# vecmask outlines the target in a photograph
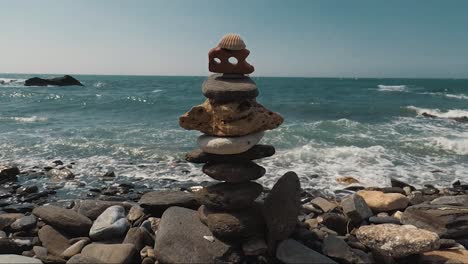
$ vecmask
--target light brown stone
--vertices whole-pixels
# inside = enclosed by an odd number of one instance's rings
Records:
[[[448,249],[444,250],[438,250],[430,251],[423,253],[420,259],[419,258],[419,263],[430,264],[456,263],[468,263],[468,250],[456,249]]]
[[[179,118],[179,122],[180,126],[188,130],[197,130],[209,135],[218,136],[242,136],[261,131],[274,129],[283,123],[283,117],[277,113],[272,112],[261,105],[254,100],[245,100],[241,102],[234,102],[223,104],[212,103],[209,99],[202,104],[194,107],[188,112],[183,115]]]
[[[402,194],[396,193],[384,193],[380,191],[374,191],[362,190],[357,192],[358,195],[362,197],[370,208],[375,212],[379,212],[397,210],[403,209],[407,207],[409,202],[408,198]]]

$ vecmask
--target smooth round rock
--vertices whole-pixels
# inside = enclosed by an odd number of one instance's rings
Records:
[[[202,204],[211,208],[216,209],[233,210],[237,210],[250,207],[253,203],[255,199],[259,196],[263,189],[262,185],[254,182],[247,182],[243,183],[220,183],[209,186],[204,188],[196,193],[197,200]]]
[[[217,211],[212,211],[207,214],[206,224],[215,237],[227,240],[235,240],[248,238],[260,235],[261,237],[263,233],[263,217],[260,210],[256,208],[250,208],[249,210],[235,211],[231,212]]]
[[[269,157],[275,154],[275,148],[270,145],[259,145],[254,146],[250,149],[245,152],[238,154],[226,155],[222,155],[212,154],[204,152],[200,149],[198,149],[186,154],[186,159],[188,162],[195,163],[220,162],[246,161],[259,159]]]
[[[225,102],[236,101],[246,99],[256,98],[259,93],[255,83],[252,79],[247,76],[238,75],[234,79],[232,75],[226,77],[221,74],[214,74],[210,76],[205,80],[202,86],[202,91],[204,96],[217,102]]]
[[[95,241],[100,240],[104,240],[114,238],[119,238],[124,236],[130,226],[125,213],[125,209],[121,206],[116,205],[108,208],[96,219],[91,228],[89,234],[90,238]]]
[[[197,142],[199,146],[203,151],[207,153],[224,155],[235,154],[239,154],[245,152],[251,148],[255,145],[262,139],[264,135],[263,131],[239,137],[216,137],[207,135],[203,135],[198,138]]]
[[[237,183],[255,180],[261,177],[265,174],[266,170],[262,167],[251,161],[246,162],[219,163],[207,163],[203,166],[202,171],[209,176],[215,180],[224,181],[232,183]]]

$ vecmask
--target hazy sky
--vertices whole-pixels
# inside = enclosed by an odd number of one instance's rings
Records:
[[[260,76],[363,77],[435,77],[468,78],[468,1],[462,0],[352,0],[290,0],[286,1],[266,0],[166,0],[131,1],[109,0],[44,0],[38,1],[0,0],[0,72],[13,73],[126,74],[151,75],[208,75],[207,53],[225,33],[234,32],[241,34],[251,52],[248,59],[256,68],[254,75]]]

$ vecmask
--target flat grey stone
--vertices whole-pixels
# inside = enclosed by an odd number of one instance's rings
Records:
[[[257,97],[259,93],[255,83],[252,79],[247,76],[241,76],[238,78],[226,78],[221,74],[214,74],[210,76],[205,80],[202,86],[202,91],[204,96],[211,99],[215,100],[217,102],[226,102],[237,101],[247,99],[251,99]]]

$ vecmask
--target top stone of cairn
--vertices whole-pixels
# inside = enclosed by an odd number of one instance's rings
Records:
[[[237,34],[232,34],[232,33],[224,36],[220,41],[217,47],[214,48],[209,51],[209,71],[217,73],[230,74],[242,74],[249,74],[254,71],[254,67],[245,61],[250,53],[241,37]],[[238,62],[230,62],[229,59],[234,57]]]

